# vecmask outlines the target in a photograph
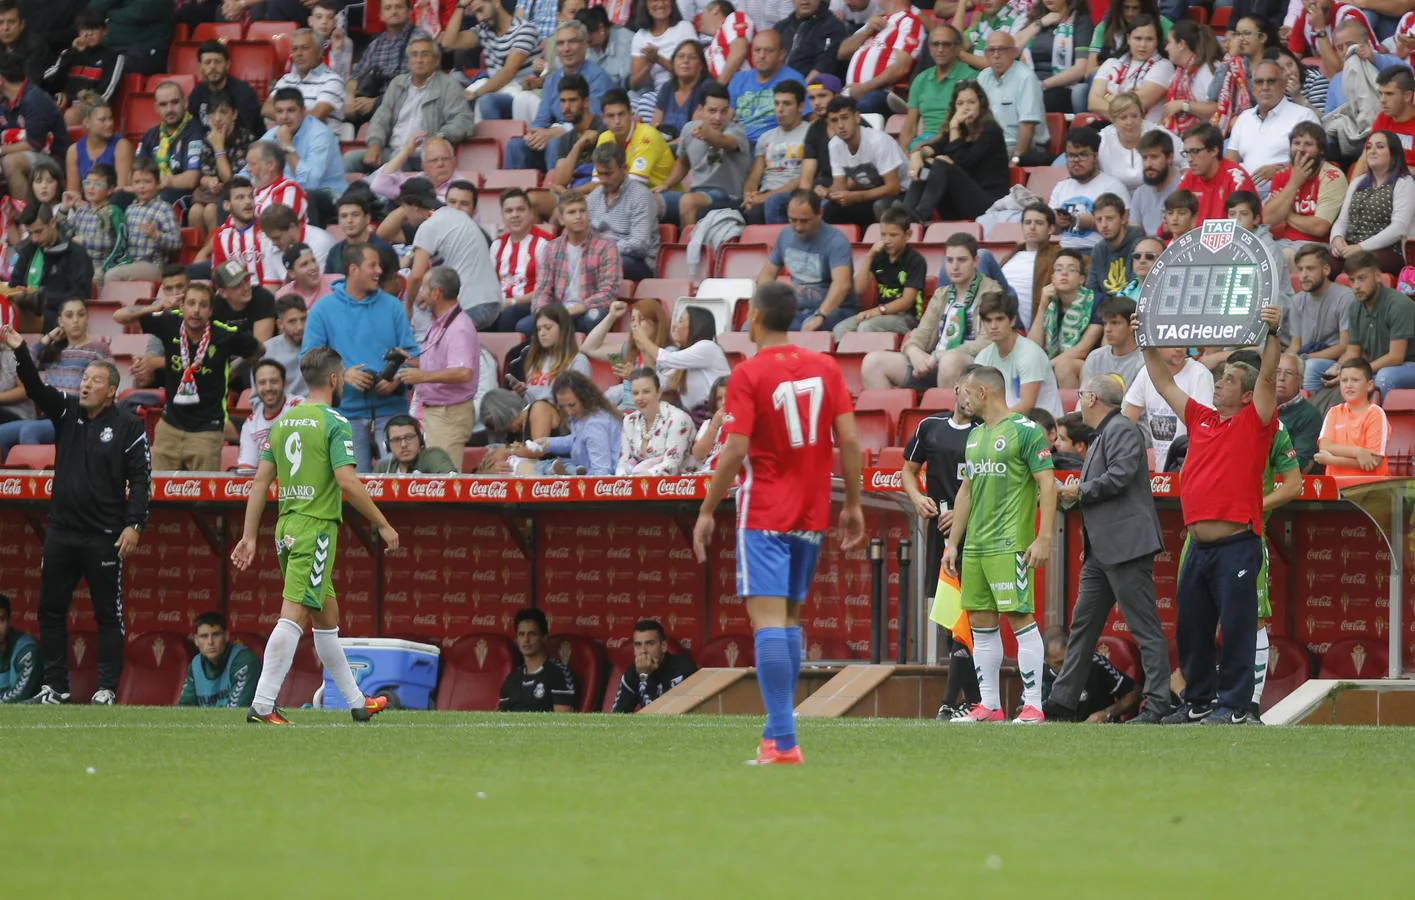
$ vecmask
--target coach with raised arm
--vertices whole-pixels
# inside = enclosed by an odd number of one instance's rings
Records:
[[[1259,371],[1244,363],[1226,362],[1214,385],[1214,409],[1193,400],[1176,383],[1158,348],[1144,347],[1145,366],[1155,388],[1187,426],[1189,447],[1180,486],[1182,510],[1191,545],[1180,566],[1176,601],[1178,606],[1177,642],[1181,668],[1186,684],[1182,706],[1163,720],[1165,724],[1247,724],[1254,686],[1259,578],[1264,558],[1262,473],[1278,422],[1276,412],[1276,372],[1282,347],[1277,335],[1282,310],[1270,305],[1263,308],[1260,319],[1268,327]],[[1215,636],[1220,627],[1225,638],[1215,671]]]
[[[149,509],[150,463],[146,430],[138,418],[114,405],[121,376],[109,360],[89,362],[75,397],[45,385],[19,333],[7,326],[0,330],[0,339],[15,352],[19,379],[29,396],[54,424],[56,449],[52,495],[44,544],[39,612],[41,654],[44,666],[43,686],[30,703],[52,704],[69,703],[67,615],[80,578],[88,582],[98,633],[98,685],[91,702],[110,705],[115,702],[124,653],[124,631],[121,613],[123,561],[136,550]]]

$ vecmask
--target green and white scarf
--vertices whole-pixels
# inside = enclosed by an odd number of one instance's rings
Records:
[[[1047,343],[1046,350],[1049,357],[1054,357],[1076,346],[1091,321],[1095,298],[1094,292],[1090,288],[1082,287],[1078,290],[1076,298],[1063,314],[1058,313],[1061,303],[1059,297],[1045,309],[1044,332]]]
[[[946,289],[943,300],[945,306],[941,321],[939,337],[939,349],[955,349],[961,346],[966,338],[968,327],[968,320],[984,277],[976,273],[964,296],[960,299],[957,294],[956,286],[950,282]]]

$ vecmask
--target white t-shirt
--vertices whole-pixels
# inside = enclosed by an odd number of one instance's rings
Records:
[[[1059,419],[1063,414],[1061,400],[1055,377],[1045,351],[1030,339],[1018,335],[1010,355],[1003,357],[995,343],[990,344],[977,354],[975,361],[977,365],[995,367],[1001,371],[1006,381],[1005,392],[1007,405],[1012,408],[1019,403],[1022,384],[1041,383],[1035,406],[1044,409]]]
[[[1122,144],[1113,124],[1101,130],[1101,146],[1098,158],[1098,166],[1101,171],[1113,176],[1133,192],[1143,183],[1143,164],[1139,149],[1126,149]],[[1142,123],[1142,134],[1157,130],[1168,136],[1174,149],[1174,161],[1181,169],[1188,166],[1182,151],[1182,145],[1178,137],[1162,127],[1146,121]]]
[[[1315,111],[1284,98],[1263,118],[1259,118],[1256,106],[1244,111],[1234,122],[1232,132],[1225,149],[1239,154],[1241,164],[1250,174],[1270,164],[1284,165],[1290,162],[1289,135],[1296,124],[1306,121],[1321,123]]]
[[[1174,77],[1174,66],[1163,57],[1155,56],[1140,64],[1131,59],[1128,53],[1123,56],[1111,58],[1101,65],[1094,78],[1106,84],[1107,97],[1133,90],[1141,84],[1148,83],[1157,85],[1167,90]],[[1145,115],[1146,121],[1159,122],[1163,115],[1163,102],[1157,102]]]
[[[1032,317],[1032,302],[1037,251],[1018,250],[1002,266],[1002,272],[1008,283],[1014,290],[1017,296],[1019,321],[1030,324]]]
[[[287,279],[287,273],[283,260],[283,254],[265,234],[259,234],[259,241],[263,257],[262,264],[263,278],[262,285],[280,285]],[[331,235],[321,228],[306,223],[302,242],[308,246],[319,265],[319,271],[324,272],[328,255],[336,243]]]
[[[251,415],[243,425],[240,434],[238,465],[243,468],[254,468],[258,465],[261,446],[270,429],[286,411],[302,402],[304,398],[296,395],[287,394],[281,408],[270,418],[266,418],[266,412],[258,400],[253,404],[254,408]]]
[[[412,246],[425,251],[431,256],[433,265],[448,265],[457,271],[461,281],[459,303],[464,311],[489,303],[500,303],[502,295],[486,235],[472,218],[459,209],[445,206],[435,211],[417,230]]]
[[[1130,192],[1118,179],[1099,170],[1090,181],[1083,183],[1073,178],[1068,178],[1056,184],[1051,194],[1049,205],[1055,210],[1064,210],[1071,214],[1073,221],[1079,218],[1079,213],[1093,214],[1094,202],[1103,193],[1117,194],[1128,205]],[[1100,240],[1098,232],[1091,230],[1085,231],[1069,229],[1060,233],[1062,248],[1090,249]]]
[[[669,61],[677,47],[684,41],[698,41],[697,32],[690,19],[685,19],[670,27],[662,35],[654,36],[647,28],[634,32],[631,44],[631,59],[640,57],[646,47],[655,46],[659,58],[665,61]],[[652,69],[652,88],[655,93],[669,80],[671,73],[669,69],[662,65],[655,64]]]
[[[690,411],[708,402],[713,384],[717,379],[730,374],[730,366],[723,350],[715,341],[701,340],[682,350],[664,349],[659,351],[656,367],[666,385],[678,371],[686,372],[681,398],[683,407]]]
[[[1150,436],[1155,452],[1155,470],[1164,470],[1171,442],[1187,433],[1185,425],[1155,388],[1146,368],[1142,367],[1124,398],[1125,405],[1140,407],[1143,411],[1141,423]],[[1190,397],[1201,404],[1212,407],[1213,402],[1213,376],[1209,369],[1194,359],[1187,359],[1184,367],[1175,377],[1175,383]]]
[[[832,172],[838,176],[842,175],[853,180],[858,189],[871,189],[882,185],[884,175],[893,168],[897,173],[901,192],[909,185],[908,162],[897,142],[881,130],[861,127],[859,131],[860,139],[858,148],[853,154],[843,139],[834,136],[829,143],[829,153]]]

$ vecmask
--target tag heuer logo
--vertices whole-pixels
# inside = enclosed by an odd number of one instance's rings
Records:
[[[1234,234],[1234,222],[1230,220],[1219,220],[1203,223],[1200,241],[1202,246],[1211,252],[1219,252],[1232,243]]]

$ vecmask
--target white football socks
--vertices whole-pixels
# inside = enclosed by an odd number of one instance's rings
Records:
[[[302,635],[302,629],[293,621],[282,617],[277,622],[272,631],[264,652],[261,675],[258,682],[252,708],[260,715],[270,715],[285,679],[292,664],[298,643]]]
[[[1044,643],[1037,625],[1034,623],[1016,632],[1016,637],[1018,644],[1018,667],[1023,686],[1022,695],[1023,706],[1041,709],[1042,701],[1041,673],[1045,655]]]
[[[974,643],[974,662],[979,684],[982,705],[991,710],[1001,709],[1000,690],[1000,672],[1003,655],[1003,646],[999,629],[994,627],[989,629],[972,628]]]
[[[1256,648],[1254,668],[1254,687],[1252,701],[1255,707],[1260,705],[1265,685],[1269,656],[1270,646],[1268,629],[1264,627],[1258,630],[1256,637]]]
[[[359,709],[365,705],[366,700],[353,675],[339,639],[339,628],[330,629],[312,629],[316,652],[321,662],[339,690],[350,709]]]

